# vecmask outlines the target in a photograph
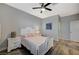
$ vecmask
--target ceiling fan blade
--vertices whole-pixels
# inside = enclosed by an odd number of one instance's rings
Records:
[[[44,9],[51,11],[52,11],[52,9],[46,8]]]
[[[58,4],[56,3],[52,3],[52,5]]]
[[[35,8],[31,8],[34,9],[41,9],[41,7],[33,7]]]
[[[41,7],[45,6],[44,5],[44,3],[42,3]]]
[[[42,12],[43,11],[39,12],[42,13]]]
[[[43,7],[45,7],[51,4],[52,3],[48,3]]]

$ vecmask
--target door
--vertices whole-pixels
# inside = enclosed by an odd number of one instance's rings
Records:
[[[71,40],[79,41],[79,21],[72,21],[70,24],[70,32]]]

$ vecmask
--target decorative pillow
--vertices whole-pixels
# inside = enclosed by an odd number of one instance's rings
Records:
[[[28,34],[24,36],[26,37],[32,37],[33,36],[32,33],[28,33]]]

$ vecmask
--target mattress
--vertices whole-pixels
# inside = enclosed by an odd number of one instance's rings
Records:
[[[38,36],[34,36],[36,37],[28,37],[22,38],[22,45],[24,46],[29,50],[30,50],[31,53],[36,55],[39,54],[44,54],[49,50],[48,46],[48,42],[46,41],[48,41],[48,37]]]
[[[38,46],[39,46],[44,43],[47,39],[49,37],[38,36],[34,36],[36,37],[25,37],[24,39],[29,41],[29,42],[34,44]]]

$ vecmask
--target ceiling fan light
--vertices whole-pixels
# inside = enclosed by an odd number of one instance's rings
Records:
[[[43,11],[45,11],[45,8],[40,9]]]

